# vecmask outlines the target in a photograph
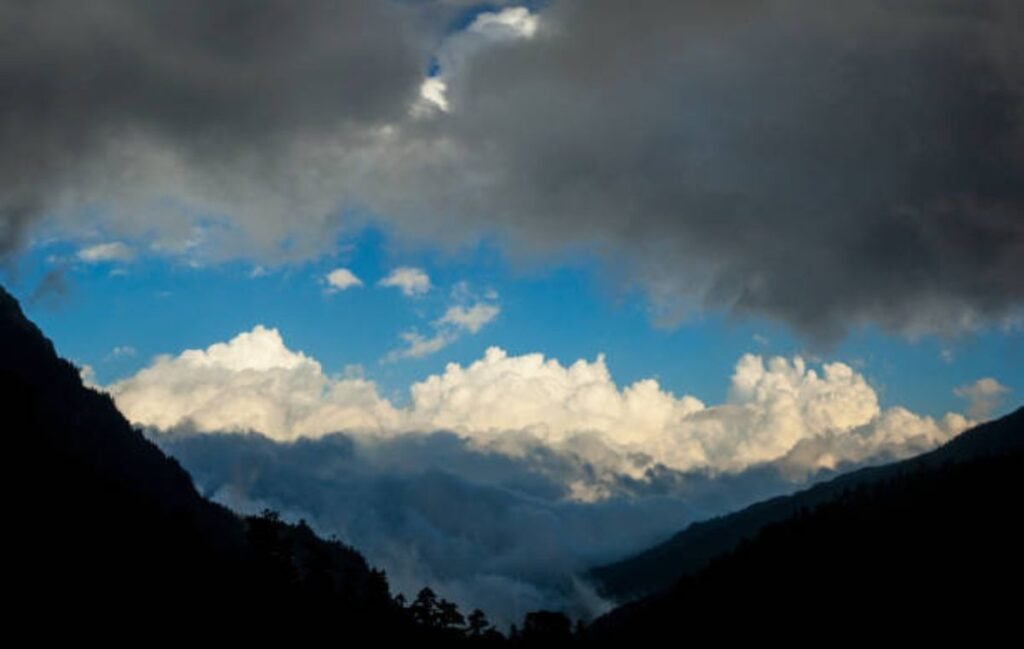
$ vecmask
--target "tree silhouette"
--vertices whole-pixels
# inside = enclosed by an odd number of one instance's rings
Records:
[[[465,619],[455,603],[443,599],[439,601],[437,617],[439,627],[446,629],[456,629],[462,627],[465,623]]]
[[[479,637],[491,627],[490,623],[485,613],[479,609],[475,609],[469,614],[467,622],[469,635],[472,637]]]
[[[423,587],[419,592],[409,609],[412,614],[415,621],[422,626],[429,628],[437,628],[439,625],[439,615],[437,595],[428,587]]]
[[[292,559],[292,550],[288,536],[284,533],[279,514],[271,509],[264,509],[260,516],[247,519],[248,524],[247,537],[251,559],[257,574],[262,576],[266,581],[266,586],[270,588],[288,588],[297,582],[299,577]]]

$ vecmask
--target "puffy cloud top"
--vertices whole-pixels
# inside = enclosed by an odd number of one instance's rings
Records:
[[[782,455],[802,440],[819,436],[831,431],[844,432],[869,423],[880,414],[877,395],[861,375],[844,363],[825,363],[821,373],[807,367],[804,359],[797,357],[790,361],[780,357],[771,358],[766,364],[760,356],[746,354],[737,363],[731,386],[733,403],[750,409],[755,408],[771,417],[744,417],[741,425],[747,427],[746,438],[737,448],[730,451],[741,456]]]
[[[277,330],[257,325],[252,331],[240,334],[228,342],[214,344],[204,350],[187,350],[176,357],[160,356],[148,367],[131,377],[109,386],[119,406],[133,422],[164,429],[188,425],[200,430],[257,431],[278,439],[293,439],[299,436],[318,436],[338,430],[390,430],[396,428],[398,414],[390,404],[379,396],[373,383],[357,379],[332,379],[324,374],[319,363],[303,354],[288,350]]]
[[[450,363],[443,374],[432,376],[412,386],[413,415],[417,423],[425,428],[446,429],[472,435],[513,431],[528,431],[550,441],[561,441],[575,433],[599,432],[617,443],[645,439],[662,432],[688,415],[703,408],[701,402],[689,396],[678,399],[660,389],[656,381],[645,380],[621,390],[615,386],[602,356],[591,362],[579,360],[567,367],[536,353],[511,358],[500,348],[490,347],[481,359],[464,368]]]
[[[585,482],[575,475],[567,486],[573,498],[590,499],[606,495],[604,483],[625,476],[642,479],[659,466],[679,471],[733,472],[767,462],[781,462],[796,475],[877,457],[900,457],[929,448],[955,435],[969,423],[953,414],[938,422],[899,408],[881,410],[876,394],[864,377],[843,363],[826,363],[819,369],[809,368],[804,360],[745,355],[737,362],[727,403],[707,406],[693,396],[676,396],[649,378],[621,388],[614,382],[602,356],[565,365],[536,353],[513,357],[498,347],[489,348],[482,358],[464,367],[455,363],[411,386],[409,406],[398,408],[380,394],[373,381],[329,376],[313,358],[287,348],[278,331],[259,326],[226,342],[155,359],[148,368],[107,388],[131,421],[163,430],[184,427],[207,432],[257,431],[280,441],[319,436],[346,431],[367,440],[452,431],[483,452],[519,457],[538,451],[583,459],[599,470]]]
[[[239,334],[227,343],[215,343],[205,350],[187,350],[181,354],[177,362],[186,367],[198,368],[220,368],[235,372],[242,372],[246,370],[265,371],[275,369],[293,370],[304,366],[317,372],[321,371],[319,364],[305,356],[302,352],[293,352],[287,349],[277,329],[269,329],[261,325],[256,325],[252,331]],[[167,359],[158,359],[159,364]]]

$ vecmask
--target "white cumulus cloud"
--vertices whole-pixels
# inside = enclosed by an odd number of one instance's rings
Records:
[[[278,440],[320,436],[338,430],[371,431],[392,430],[397,427],[399,414],[388,401],[380,397],[374,383],[361,379],[328,377],[315,360],[287,348],[277,330],[257,326],[225,343],[215,344],[204,350],[188,350],[177,356],[160,356],[149,366],[130,378],[115,383],[108,388],[120,408],[131,421],[164,430],[187,425],[201,431],[223,430],[230,432],[258,431]]]
[[[937,421],[901,408],[880,409],[876,392],[859,372],[840,362],[811,367],[802,359],[745,355],[735,365],[728,401],[710,406],[691,396],[674,394],[651,378],[620,387],[615,383],[602,356],[565,365],[536,353],[513,357],[495,346],[470,365],[449,364],[444,371],[411,385],[409,405],[398,407],[381,395],[372,380],[327,375],[314,359],[286,347],[278,331],[259,326],[226,342],[157,359],[140,373],[107,387],[122,410],[134,423],[162,430],[185,426],[201,432],[257,431],[280,441],[344,431],[368,439],[451,431],[482,451],[518,458],[541,449],[559,456],[581,458],[597,469],[591,476],[575,476],[566,485],[568,497],[585,500],[604,497],[621,476],[642,479],[652,470],[734,472],[765,463],[782,462],[795,477],[877,458],[899,458],[923,451],[951,438],[971,422],[953,414]],[[428,337],[407,339],[411,350],[440,344]]]
[[[400,267],[395,269],[384,278],[380,280],[379,285],[383,287],[392,287],[400,289],[403,294],[408,297],[414,297],[424,294],[430,290],[431,284],[429,276],[421,269],[413,267]]]
[[[483,358],[465,367],[450,363],[442,374],[431,376],[411,387],[412,413],[419,427],[452,430],[468,436],[486,439],[512,431],[526,431],[548,442],[562,442],[575,434],[598,433],[617,445],[647,441],[691,414],[703,409],[703,403],[691,397],[677,398],[661,389],[654,380],[640,381],[621,390],[615,385],[602,356],[591,362],[579,360],[567,367],[540,354],[510,356],[499,347],[488,348]]]
[[[336,268],[328,273],[323,280],[327,283],[326,293],[333,293],[343,291],[350,288],[362,286],[363,282],[350,270],[346,268]]]
[[[441,77],[433,76],[425,79],[420,87],[420,94],[409,112],[415,117],[428,117],[437,112],[448,112],[450,109],[447,97],[447,85]]]
[[[485,12],[477,16],[466,30],[472,33],[485,34],[494,37],[507,37],[530,38],[534,36],[538,27],[538,15],[532,14],[526,7],[509,7],[497,12]]]

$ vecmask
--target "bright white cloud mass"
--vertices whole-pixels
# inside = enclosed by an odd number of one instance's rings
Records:
[[[450,363],[443,372],[411,385],[409,405],[400,408],[382,396],[372,381],[327,375],[313,358],[287,348],[277,330],[258,327],[203,350],[188,350],[176,357],[161,356],[141,372],[108,387],[120,407],[132,422],[165,430],[186,425],[203,432],[258,432],[280,442],[341,432],[373,437],[451,431],[478,447],[515,456],[537,445],[560,452],[587,453],[591,462],[612,474],[639,477],[657,465],[676,470],[738,471],[760,463],[784,460],[807,471],[882,455],[903,456],[946,440],[967,425],[966,419],[952,414],[939,421],[897,409],[881,410],[875,391],[858,372],[843,363],[826,363],[816,370],[799,357],[791,359],[744,355],[736,364],[728,402],[710,406],[689,395],[676,396],[649,378],[621,388],[614,383],[603,358],[577,361],[567,366],[538,354],[511,356],[496,346],[468,367]]]
[[[162,356],[137,374],[110,387],[119,407],[129,419],[140,424],[166,429],[188,423],[203,431],[258,431],[276,439],[293,439],[300,436],[317,436],[340,430],[370,431],[391,430],[397,426],[399,413],[379,396],[373,383],[357,379],[334,379],[324,374],[319,363],[301,353],[287,350],[277,330],[256,326],[252,331],[240,334],[228,342],[215,344],[204,350],[188,350],[176,357]]]

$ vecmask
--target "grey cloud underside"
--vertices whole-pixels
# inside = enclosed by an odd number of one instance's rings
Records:
[[[245,196],[263,186],[282,196],[279,203],[300,202],[305,185],[288,167],[295,150],[328,134],[342,143],[357,139],[365,130],[400,118],[415,95],[428,53],[417,28],[426,24],[424,17],[376,0],[289,2],[279,0],[208,2],[197,0],[144,2],[51,0],[44,2],[5,2],[0,9],[0,207],[3,217],[0,242],[6,249],[20,241],[28,218],[59,210],[74,211],[95,205],[121,207],[138,195],[171,203],[193,201],[194,195],[220,186],[219,201],[205,201],[204,207],[243,212],[262,198]],[[118,226],[143,233],[155,224],[134,214]],[[292,233],[280,223],[266,223],[261,227],[282,238]],[[193,170],[194,178],[165,177],[181,168]],[[170,211],[160,217],[188,218]]]
[[[1021,130],[1024,50],[1016,36],[1024,25],[1021,5],[1007,2],[723,2],[555,2],[544,15],[539,38],[491,50],[475,58],[450,85],[453,135],[479,158],[474,167],[496,170],[487,192],[488,204],[515,230],[543,242],[588,239],[613,254],[626,247],[635,271],[671,299],[686,295],[698,305],[775,316],[823,338],[840,333],[851,323],[876,322],[893,329],[957,328],[965,317],[993,318],[1024,299],[1024,141]]]
[[[573,478],[592,479],[601,472],[582,458],[537,446],[517,458],[475,449],[467,442],[445,431],[363,443],[342,434],[282,444],[254,434],[193,434],[181,429],[173,434],[155,434],[151,438],[182,463],[205,494],[234,508],[253,513],[268,506],[294,519],[303,517],[320,532],[349,542],[386,570],[393,586],[411,596],[426,583],[465,608],[481,607],[500,624],[517,623],[527,611],[543,608],[566,610],[577,616],[591,616],[606,606],[579,577],[587,568],[632,553],[664,539],[690,522],[740,508],[759,499],[784,493],[835,472],[822,471],[795,482],[786,476],[785,463],[759,465],[736,474],[684,473],[662,468],[651,469],[643,480],[616,477],[615,496],[592,504],[566,500],[565,482]]]
[[[0,241],[9,247],[33,215],[86,202],[124,201],[122,177],[176,200],[199,194],[202,209],[231,214],[225,229],[246,234],[244,250],[309,255],[341,225],[334,215],[345,205],[369,205],[400,232],[455,246],[483,233],[498,232],[518,251],[552,253],[573,246],[591,247],[647,291],[666,317],[700,307],[777,318],[820,340],[834,339],[852,326],[873,323],[900,332],[956,332],[1015,314],[1024,302],[1024,44],[1024,8],[1013,0],[820,1],[642,2],[556,0],[544,8],[535,38],[442,48],[451,112],[420,120],[408,114],[432,48],[441,42],[441,5],[375,2],[238,5],[199,3],[154,4],[82,3],[6,4],[3,9],[0,189],[5,216]],[[168,152],[183,159],[189,172],[170,180],[160,164]],[[134,216],[118,224],[145,232]]]

